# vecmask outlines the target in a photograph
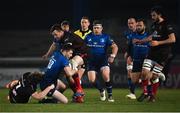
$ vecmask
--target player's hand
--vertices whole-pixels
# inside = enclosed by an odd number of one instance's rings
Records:
[[[50,89],[54,89],[55,87],[55,85],[53,84],[49,86]]]
[[[109,56],[108,61],[110,64],[114,62],[114,57],[110,57]]]
[[[129,56],[127,59],[127,63],[129,66],[132,62],[132,58]]]
[[[159,44],[159,42],[157,41],[151,41],[151,46],[158,46]]]
[[[17,81],[19,80],[14,80],[12,81],[7,84],[6,85],[5,87],[9,89],[10,89],[19,82]]]
[[[112,54],[111,54],[108,59],[109,64],[110,63],[113,63],[116,55]]]
[[[48,59],[48,54],[46,54],[41,57],[45,60]]]
[[[135,44],[141,44],[141,40],[137,39],[133,39],[132,42]]]
[[[126,53],[125,51],[124,58],[125,59],[127,59],[128,55],[127,51]]]

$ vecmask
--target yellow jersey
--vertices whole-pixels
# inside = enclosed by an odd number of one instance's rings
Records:
[[[91,30],[83,31],[79,29],[80,30],[76,30],[74,33],[80,37],[84,40],[84,39],[86,36],[87,35],[91,33],[92,31]]]

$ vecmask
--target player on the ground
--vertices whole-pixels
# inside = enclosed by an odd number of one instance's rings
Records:
[[[139,41],[139,43],[142,43],[146,41],[150,41],[151,47],[150,46],[150,51],[146,59],[144,60],[142,74],[142,79],[143,91],[142,95],[138,98],[138,101],[142,101],[146,98],[148,97],[147,87],[151,82],[152,86],[152,94],[148,96],[150,96],[149,100],[150,102],[154,102],[155,100],[155,96],[159,85],[159,81],[158,77],[164,77],[162,71],[162,70],[168,59],[169,55],[170,53],[171,55],[171,44],[176,42],[176,39],[173,27],[171,26],[163,16],[163,12],[161,7],[153,7],[151,10],[151,17],[154,22],[152,25],[152,35],[147,38],[143,40]],[[161,78],[164,79],[166,78]]]
[[[133,47],[132,40],[133,38],[136,33],[136,19],[131,17],[132,18],[129,18],[127,23],[128,25],[128,31],[125,32],[125,36],[127,40],[127,49],[124,56],[126,60],[127,70],[128,85],[129,87],[130,93],[126,95],[126,97],[132,99],[136,99],[136,97],[134,93],[135,86],[131,80],[130,74],[132,71],[133,66],[132,57],[133,50],[132,45]]]
[[[93,33],[90,34],[86,36],[85,41],[89,49],[87,64],[88,77],[91,83],[93,83],[95,86],[100,92],[100,97],[101,101],[105,101],[106,99],[105,90],[101,86],[97,84],[96,79],[96,73],[99,72],[102,74],[103,79],[104,79],[108,95],[108,101],[110,102],[114,102],[114,100],[112,96],[112,84],[110,78],[110,70],[109,63],[113,63],[118,51],[118,47],[115,42],[111,39],[109,35],[102,33],[103,27],[101,22],[97,20],[93,22]],[[112,51],[112,55],[108,55],[107,51],[108,47],[111,47]]]
[[[53,84],[49,84],[49,86],[47,86],[44,90],[40,92],[36,91],[37,87],[37,83],[38,85],[39,83],[42,79],[43,78],[43,74],[39,72],[27,72],[23,74],[19,80],[14,80],[6,85],[6,89],[7,88],[11,89],[9,90],[9,94],[8,98],[11,103],[28,103],[28,102],[30,98],[31,97],[35,98],[33,99],[42,100],[47,95],[50,90],[54,89],[55,86]]]

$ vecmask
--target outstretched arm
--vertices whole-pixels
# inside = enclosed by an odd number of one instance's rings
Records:
[[[41,57],[44,59],[46,59],[55,51],[56,47],[56,44],[57,43],[53,42],[50,47],[47,53]]]
[[[12,81],[7,84],[6,85],[5,87],[9,89],[10,89],[19,82],[17,81],[19,80],[14,80]]]

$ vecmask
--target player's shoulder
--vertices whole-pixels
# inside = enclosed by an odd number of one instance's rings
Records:
[[[147,31],[145,31],[144,34],[144,36],[149,36],[151,34]]]
[[[108,34],[104,33],[102,33],[101,37],[106,38],[110,38],[112,37]]]
[[[91,31],[90,33],[86,35],[86,39],[87,37],[91,37],[95,36]]]
[[[92,30],[88,29],[86,33],[88,34],[92,33]]]
[[[106,37],[110,37],[110,35],[105,33],[102,33],[102,35]]]

